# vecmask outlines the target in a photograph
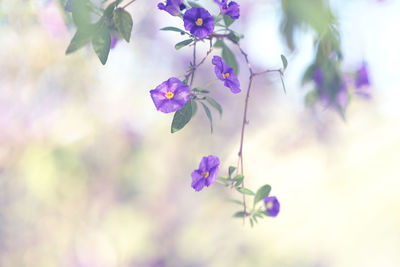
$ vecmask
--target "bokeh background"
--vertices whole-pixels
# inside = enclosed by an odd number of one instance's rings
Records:
[[[304,107],[304,96],[312,85],[300,86],[301,76],[313,57],[312,34],[306,31],[295,36],[299,48],[292,54],[286,47],[279,29],[281,10],[279,1],[241,0],[241,18],[233,28],[245,34],[242,44],[257,69],[280,67],[280,54],[286,54],[290,64],[285,76],[288,94],[283,94],[279,77],[273,74],[257,78],[253,90],[249,112],[250,122],[245,132],[244,169],[248,187],[255,189],[266,183],[272,184],[272,194],[280,199],[281,211],[278,217],[264,220],[252,228],[231,216],[241,208],[226,200],[241,198],[238,194],[217,184],[197,193],[191,187],[190,174],[204,155],[216,154],[222,159],[221,174],[226,174],[229,165],[236,165],[244,94],[233,95],[219,83],[212,84],[212,94],[224,107],[223,118],[214,113],[215,129],[211,136],[206,115],[200,112],[185,129],[173,135],[169,133],[172,116],[155,111],[149,91],[171,76],[181,77],[190,60],[190,48],[175,51],[174,44],[183,39],[179,34],[159,31],[162,26],[180,26],[182,21],[156,9],[157,1],[139,0],[128,8],[134,23],[131,43],[119,42],[111,52],[106,66],[102,66],[89,46],[71,55],[64,54],[75,29],[65,23],[65,13],[57,1],[0,0],[0,266],[80,266],[84,267],[149,266],[400,266],[400,173],[399,169],[400,147],[400,77],[398,73],[399,51],[400,2],[366,0],[330,1],[339,21],[344,55],[343,70],[354,71],[365,61],[369,65],[371,100],[353,98],[344,121],[334,110]],[[214,79],[210,57],[199,71],[194,83],[205,84]],[[245,65],[241,64],[240,81],[245,86],[247,75]],[[210,0],[205,5],[216,14],[217,8]],[[198,53],[208,50],[205,44]]]

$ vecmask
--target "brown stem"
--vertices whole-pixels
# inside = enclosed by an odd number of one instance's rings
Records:
[[[124,9],[130,5],[137,0],[131,0],[131,1],[127,3],[127,4],[122,7]]]

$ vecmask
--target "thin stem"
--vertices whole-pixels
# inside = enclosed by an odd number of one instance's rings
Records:
[[[193,65],[189,70],[188,68],[187,72],[185,76],[185,78],[188,82],[188,80],[192,74],[192,79],[194,75],[194,73],[199,67],[201,65],[205,62],[206,58],[210,55],[213,50],[212,43],[212,39],[210,39],[210,47],[206,54],[202,59],[196,66],[195,62],[196,63],[195,49],[197,49],[194,47],[193,60]],[[191,80],[190,86],[192,85],[192,81],[194,80]],[[195,40],[194,46],[195,46],[196,42]]]
[[[195,40],[193,47],[193,65],[192,72],[191,76],[190,87],[192,87],[193,82],[196,69],[196,43],[197,43]]]
[[[126,4],[122,7],[124,9],[130,5],[137,0],[132,0]]]

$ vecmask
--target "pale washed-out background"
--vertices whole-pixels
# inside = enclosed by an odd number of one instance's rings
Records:
[[[130,44],[122,42],[111,52],[106,66],[102,66],[89,46],[70,56],[63,54],[74,31],[65,26],[62,14],[55,1],[1,0],[0,5],[0,266],[283,266],[400,266],[400,173],[399,169],[400,147],[400,77],[397,64],[400,60],[398,33],[400,1],[330,1],[338,15],[343,36],[344,64],[345,71],[354,71],[364,59],[369,64],[373,98],[368,101],[353,98],[344,123],[335,111],[318,109],[315,113],[304,107],[303,97],[311,85],[300,86],[300,77],[313,55],[311,34],[298,35],[299,50],[290,55],[279,32],[280,8],[279,1],[239,1],[243,15],[235,27],[246,35],[243,44],[257,68],[280,67],[280,53],[288,55],[289,67],[286,76],[288,95],[282,93],[279,78],[273,74],[258,78],[253,89],[244,151],[247,186],[256,188],[266,183],[272,184],[272,194],[278,196],[282,209],[278,217],[265,220],[252,229],[231,217],[240,207],[225,201],[238,195],[216,184],[197,194],[190,186],[190,174],[203,155],[214,154],[222,159],[221,173],[236,162],[244,94],[233,95],[219,83],[212,87],[212,94],[225,106],[222,120],[215,114],[215,132],[210,135],[206,116],[200,113],[183,131],[170,135],[169,129],[172,116],[156,112],[148,91],[171,76],[181,76],[190,59],[191,49],[176,51],[172,46],[183,38],[178,34],[157,31],[163,26],[180,26],[180,20],[156,9],[157,1],[139,0],[128,8],[135,22]],[[209,59],[203,66],[195,82],[205,84],[214,78]],[[247,70],[242,63],[240,76],[242,85],[246,84]],[[206,2],[213,12],[217,11],[210,1]]]

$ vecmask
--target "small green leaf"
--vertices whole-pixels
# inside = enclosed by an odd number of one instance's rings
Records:
[[[247,195],[255,195],[255,193],[249,189],[248,188],[240,187],[235,188],[240,192]]]
[[[87,1],[85,0],[71,0],[71,4],[72,18],[74,22],[74,23],[78,29],[84,29],[90,25],[90,9]]]
[[[247,216],[247,212],[246,214],[242,211],[238,211],[240,212],[237,212],[232,216],[238,218],[242,218],[246,216]]]
[[[218,48],[223,48],[225,46],[224,42],[220,39],[219,39],[214,43],[213,47]]]
[[[122,2],[122,0],[117,0],[108,5],[106,9],[104,11],[104,16],[109,17],[107,18],[112,18],[114,9],[115,9],[120,2]]]
[[[190,100],[179,110],[175,112],[171,126],[171,133],[174,133],[182,129],[191,119],[193,114],[192,111],[192,100]]]
[[[288,62],[285,56],[283,55],[281,55],[281,58],[283,65],[285,71],[288,65]]]
[[[223,111],[221,105],[218,103],[212,98],[207,96],[206,99],[207,102],[218,111],[221,117],[222,117],[222,113]]]
[[[222,52],[222,57],[226,64],[233,68],[235,74],[237,75],[239,70],[238,69],[238,64],[234,54],[233,53],[229,48],[228,46],[224,45]]]
[[[253,220],[254,219],[250,218],[250,223],[252,229],[254,226]]]
[[[242,35],[238,35],[236,34],[232,31],[231,30],[228,36],[228,38],[236,43],[238,43],[242,37]]]
[[[192,91],[201,93],[205,93],[206,94],[211,92],[208,90],[203,89],[199,88],[193,88]]]
[[[234,186],[236,187],[241,185],[243,181],[244,177],[242,174],[237,175],[234,179],[235,181],[236,179],[236,182]]]
[[[235,20],[233,19],[228,15],[223,15],[223,18],[225,25],[227,28],[232,25]]]
[[[258,189],[254,198],[253,207],[255,207],[255,206],[258,202],[262,200],[268,196],[271,190],[271,186],[267,184]]]
[[[90,30],[79,30],[78,28],[78,30],[73,37],[65,53],[68,54],[72,53],[81,48],[90,42],[93,34],[94,33]]]
[[[182,34],[189,34],[183,30],[180,29],[175,27],[163,27],[165,28],[161,28],[160,30],[165,31],[171,31],[178,32]]]
[[[239,205],[243,206],[243,202],[238,200],[232,199],[228,199],[228,201]]]
[[[130,40],[133,23],[132,18],[129,12],[126,11],[122,8],[117,8],[114,13],[114,18],[113,16],[114,23],[118,30],[126,41],[129,42]]]
[[[213,128],[212,115],[209,109],[204,103],[200,102],[202,105],[209,120],[210,124],[211,133],[213,132]]]
[[[230,178],[232,174],[236,169],[236,167],[232,166],[230,166],[229,169],[229,176]]]
[[[178,50],[192,43],[193,41],[193,39],[188,39],[186,40],[185,40],[176,44],[175,47],[176,50]]]
[[[110,50],[111,38],[110,33],[107,27],[105,26],[100,26],[95,33],[92,39],[92,45],[95,52],[103,65],[107,62],[108,56]]]

